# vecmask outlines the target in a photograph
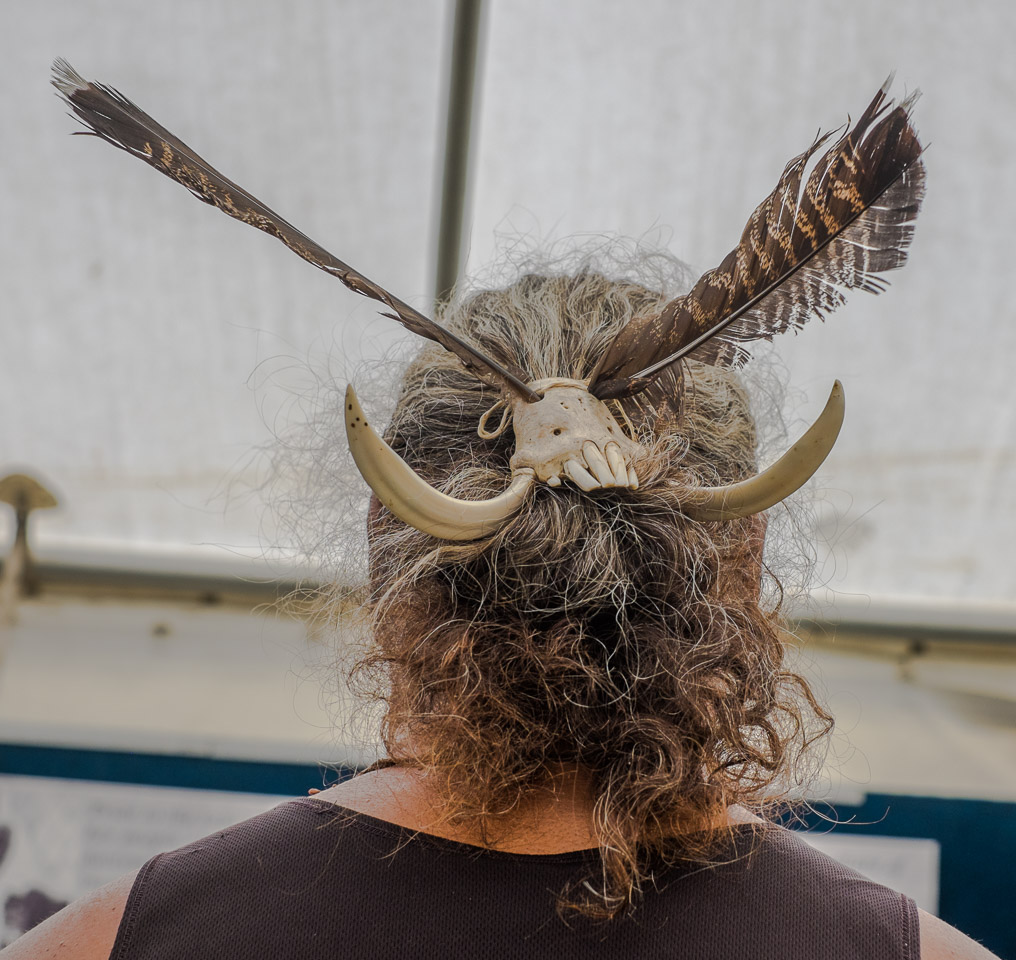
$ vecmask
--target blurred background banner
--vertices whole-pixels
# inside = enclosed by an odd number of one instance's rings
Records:
[[[347,378],[390,403],[375,366],[418,347],[420,340],[271,239],[195,202],[177,185],[94,139],[78,138],[48,82],[53,57],[64,56],[85,76],[117,87],[206,158],[327,248],[425,313],[457,276],[490,274],[491,262],[525,263],[530,250],[606,246],[618,234],[684,259],[697,273],[719,263],[793,154],[862,110],[892,70],[896,98],[921,88],[914,118],[927,149],[928,191],[907,266],[879,298],[854,293],[837,313],[761,351],[787,372],[782,414],[792,437],[817,415],[834,377],[844,381],[848,407],[844,433],[798,512],[773,517],[817,544],[816,589],[799,622],[801,668],[818,683],[840,722],[817,793],[861,826],[836,830],[915,841],[856,853],[927,881],[920,896],[1001,954],[1016,947],[1000,918],[1016,884],[1016,501],[1016,338],[1012,286],[1016,77],[1016,6],[1003,0],[817,3],[540,0],[232,0],[146,5],[120,0],[52,0],[6,9],[0,67],[5,148],[0,154],[0,473],[37,475],[60,503],[31,517],[32,575],[0,589],[0,766],[0,810],[12,826],[32,805],[24,778],[60,778],[257,793],[244,809],[320,783],[317,760],[348,771],[364,760],[341,693],[317,690],[332,657],[323,635],[274,603],[314,567],[313,549],[292,535],[286,505],[299,512],[307,475],[274,481],[266,514],[263,449]],[[340,580],[358,575],[337,504],[316,518]],[[1,895],[23,897],[36,881],[14,871],[12,845],[0,869]],[[15,512],[0,502],[0,560],[10,573]],[[350,462],[342,438],[324,469],[345,476]],[[15,900],[14,921],[43,902]]]
[[[0,899],[5,904],[0,946],[5,945],[68,902],[131,871],[161,851],[177,848],[270,808],[284,798],[231,792],[61,780],[0,775]]]

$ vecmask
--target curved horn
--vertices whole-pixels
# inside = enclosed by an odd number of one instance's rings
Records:
[[[733,484],[697,490],[682,509],[688,516],[701,521],[715,521],[737,519],[764,511],[792,494],[811,478],[830,452],[838,436],[843,420],[845,406],[842,385],[837,379],[834,384],[825,408],[811,427],[779,460],[757,476]]]
[[[534,479],[533,471],[518,471],[507,489],[497,497],[482,501],[465,501],[443,494],[425,481],[369,426],[351,384],[345,394],[345,422],[349,447],[359,472],[383,504],[399,519],[422,532],[447,540],[472,540],[492,533],[521,506]]]

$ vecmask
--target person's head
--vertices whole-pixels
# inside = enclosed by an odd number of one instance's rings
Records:
[[[756,432],[743,387],[733,371],[688,362],[679,406],[628,400],[610,404],[644,450],[638,463],[639,487],[585,493],[570,485],[536,487],[530,502],[493,535],[471,542],[443,542],[409,527],[383,509],[372,510],[369,535],[374,652],[364,666],[383,670],[389,685],[384,743],[392,759],[424,765],[442,780],[450,810],[459,817],[491,818],[512,806],[563,764],[579,766],[591,775],[604,873],[598,896],[580,905],[584,911],[613,914],[630,902],[654,855],[695,849],[689,834],[710,824],[728,804],[758,802],[770,795],[809,734],[799,701],[816,710],[806,683],[784,669],[779,615],[761,605],[763,517],[708,523],[690,520],[679,507],[688,486],[731,483],[756,472]],[[637,284],[613,281],[593,271],[568,276],[525,276],[507,288],[480,292],[451,305],[441,321],[495,359],[542,377],[586,378],[615,332],[631,318],[659,307],[663,297]],[[511,430],[488,440],[477,435],[477,423],[499,396],[464,370],[458,360],[440,348],[427,347],[407,371],[386,440],[424,479],[461,498],[484,499],[504,489],[514,446]]]

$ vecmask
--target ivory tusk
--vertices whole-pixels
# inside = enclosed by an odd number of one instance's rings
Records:
[[[466,501],[441,493],[421,478],[369,425],[351,384],[345,394],[345,420],[348,443],[358,470],[382,503],[399,519],[422,532],[448,540],[472,540],[494,533],[522,504],[534,479],[533,471],[518,471],[502,495],[483,501]]]
[[[692,491],[688,501],[682,508],[685,514],[699,521],[715,521],[736,519],[762,512],[792,494],[812,477],[832,449],[842,425],[845,407],[842,384],[837,379],[822,412],[811,427],[783,456],[766,470],[756,476],[737,483]]]

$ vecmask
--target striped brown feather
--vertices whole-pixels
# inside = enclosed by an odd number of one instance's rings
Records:
[[[385,304],[392,312],[384,314],[397,320],[413,333],[435,341],[459,357],[466,368],[477,378],[534,402],[540,397],[526,385],[527,373],[516,367],[509,368],[494,361],[338,259],[237,184],[222,175],[183,142],[111,86],[85,81],[65,60],[57,59],[53,66],[53,84],[90,133],[135,156],[186,187],[196,197],[236,219],[276,237],[300,257],[337,278],[355,292]]]
[[[845,301],[845,290],[859,289],[878,294],[888,284],[880,274],[903,265],[924,190],[923,151],[909,117],[916,94],[897,106],[887,99],[888,80],[858,120],[819,158],[805,181],[804,174],[809,161],[828,141],[830,134],[818,138],[808,149],[788,163],[774,191],[755,209],[738,243],[718,267],[705,273],[688,293],[669,302],[658,314],[634,319],[619,332],[597,365],[589,389],[602,399],[632,396],[650,388],[663,372],[687,354],[707,363],[737,366],[749,359],[748,343],[801,327],[812,315],[822,318]]]

